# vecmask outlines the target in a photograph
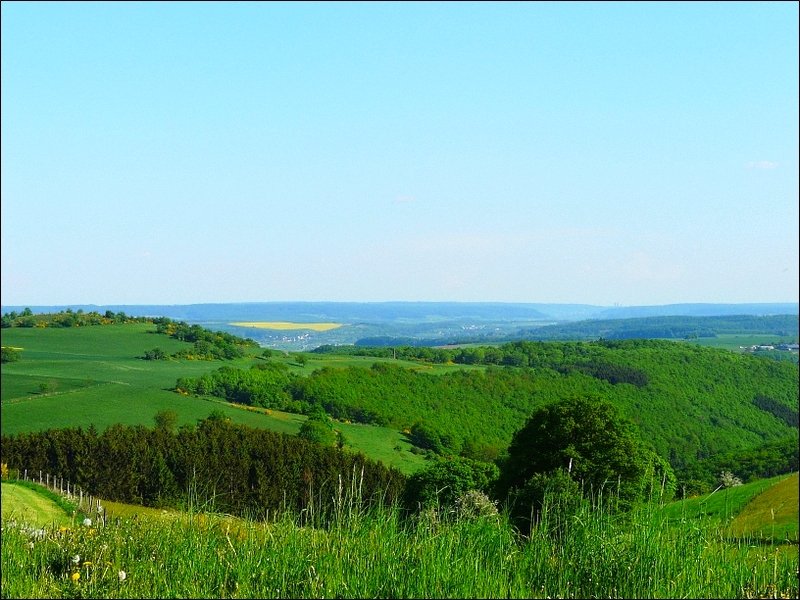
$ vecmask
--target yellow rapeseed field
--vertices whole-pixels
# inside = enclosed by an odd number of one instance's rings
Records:
[[[284,322],[234,322],[229,324],[234,326],[264,329],[285,330],[309,329],[315,331],[327,331],[341,327],[342,323],[332,323],[328,322],[314,323]]]

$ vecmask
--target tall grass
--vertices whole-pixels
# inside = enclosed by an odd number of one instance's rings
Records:
[[[266,521],[234,519],[207,512],[211,505],[194,504],[180,518],[108,520],[104,528],[51,529],[43,539],[32,539],[24,529],[4,521],[2,535],[2,597],[130,597],[313,598],[336,597],[426,598],[665,597],[798,597],[798,547],[766,546],[745,538],[731,543],[724,526],[715,520],[693,519],[683,522],[668,518],[656,503],[622,516],[584,505],[576,514],[566,515],[545,507],[528,537],[518,535],[503,515],[469,518],[441,510],[407,516],[396,507],[379,504],[365,509],[359,500],[359,473],[354,473],[323,492],[304,514],[284,514]]]

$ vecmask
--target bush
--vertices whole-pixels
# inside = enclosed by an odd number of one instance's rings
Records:
[[[2,364],[19,361],[20,357],[20,352],[16,349],[11,347],[7,347],[3,346],[1,350],[1,360]]]
[[[520,489],[514,488],[509,492],[510,514],[513,523],[523,534],[528,535],[533,527],[537,525],[544,527],[549,534],[556,536],[562,535],[571,517],[587,504],[580,484],[570,477],[569,473],[563,469],[557,469],[546,473],[535,473]]]
[[[494,482],[499,472],[494,464],[481,462],[465,458],[457,457],[449,459],[440,460],[411,476],[407,483],[404,493],[404,505],[411,510],[434,508],[438,507],[445,510],[453,510],[461,497],[471,491],[486,492]]]
[[[313,442],[328,446],[336,445],[337,441],[337,436],[330,422],[327,418],[311,417],[304,422],[300,429],[298,436],[303,439]]]

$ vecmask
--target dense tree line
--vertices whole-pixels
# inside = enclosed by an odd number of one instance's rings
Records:
[[[241,404],[308,414],[310,410],[310,405],[295,402],[290,392],[290,383],[297,379],[296,375],[290,374],[287,364],[270,361],[256,364],[249,369],[242,369],[225,366],[196,378],[179,378],[176,383],[176,392],[203,396],[211,395]]]
[[[753,403],[759,408],[771,414],[777,418],[783,421],[788,425],[794,427],[798,427],[799,416],[798,411],[793,408],[779,402],[770,397],[759,394],[753,399]]]
[[[157,347],[147,351],[141,357],[147,360],[161,360],[169,358],[177,358],[207,360],[221,360],[238,358],[245,355],[245,349],[259,346],[254,340],[237,336],[224,332],[215,332],[197,325],[193,325],[163,317],[131,317],[122,312],[107,311],[102,315],[95,311],[84,312],[81,308],[76,311],[68,308],[57,313],[47,313],[35,314],[28,308],[18,313],[13,311],[3,315],[0,321],[3,328],[16,327],[30,328],[35,327],[74,327],[132,323],[151,323],[156,325],[156,333],[163,334],[175,339],[192,343],[191,347],[169,355]]]
[[[57,313],[48,313],[34,314],[29,307],[20,312],[13,311],[3,314],[0,323],[1,328],[20,327],[26,328],[39,327],[71,327],[105,325],[124,323],[153,323],[153,319],[149,317],[131,317],[121,311],[116,313],[109,310],[102,315],[96,311],[84,312],[82,308],[75,311],[68,308]]]
[[[721,334],[767,333],[778,336],[798,336],[798,315],[732,315],[730,316],[706,316],[702,317],[678,316],[649,317],[618,319],[597,319],[532,328],[524,331],[525,335],[537,340],[592,339],[602,338],[609,339],[656,338],[679,339],[688,339],[714,336]]]
[[[172,358],[180,358],[200,360],[224,360],[244,357],[246,348],[258,347],[258,343],[251,339],[245,338],[221,331],[212,331],[197,325],[190,325],[184,322],[174,321],[164,316],[153,320],[157,333],[166,335],[177,340],[192,343],[191,347],[179,351],[171,355]],[[165,354],[157,348],[142,356],[146,359],[153,360],[166,358]]]
[[[652,340],[607,340],[595,342],[513,342],[497,348],[467,348],[446,350],[454,359],[472,364],[498,360],[483,370],[458,371],[441,375],[426,374],[388,363],[375,363],[371,368],[322,368],[306,377],[293,376],[277,367],[245,370],[224,368],[199,378],[180,380],[178,387],[192,393],[218,395],[232,401],[306,413],[321,409],[335,419],[390,426],[403,431],[420,451],[490,460],[499,457],[510,444],[513,434],[536,407],[577,395],[588,395],[614,403],[624,416],[636,424],[661,457],[669,461],[679,477],[701,487],[710,485],[716,467],[708,460],[726,453],[744,453],[791,434],[798,426],[786,417],[798,413],[798,372],[795,364],[766,361],[717,349]],[[694,472],[702,467],[703,478]]]
[[[296,512],[319,509],[320,502],[324,506],[339,487],[341,477],[346,486],[355,480],[359,490],[359,501],[366,505],[377,501],[393,502],[401,495],[405,479],[401,473],[357,454],[318,444],[296,437],[234,424],[219,416],[213,416],[192,427],[184,426],[173,432],[164,420],[159,427],[113,425],[100,434],[93,429],[67,428],[2,437],[2,461],[12,468],[56,474],[89,493],[111,500],[163,507],[186,506],[192,493],[194,501],[213,502],[213,510],[235,514],[261,517],[288,509]]]
[[[245,356],[247,348],[258,347],[257,342],[248,338],[244,338],[225,332],[209,330],[198,325],[190,325],[184,322],[174,321],[168,318],[161,317],[151,320],[156,326],[156,333],[166,335],[174,339],[191,343],[191,347],[180,350],[170,355],[158,347],[145,351],[141,358],[148,360],[164,360],[169,358],[199,360],[226,360],[238,358]]]
[[[733,473],[745,483],[757,479],[766,478],[785,473],[797,471],[800,465],[800,439],[796,431],[784,437],[766,442],[751,448],[731,450],[710,456],[693,464],[690,463],[684,466],[681,472],[680,493],[688,493],[710,490],[714,488],[721,472],[726,471]]]

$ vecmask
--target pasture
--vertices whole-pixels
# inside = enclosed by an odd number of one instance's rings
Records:
[[[20,361],[4,364],[0,386],[0,430],[4,436],[53,428],[94,426],[99,432],[116,423],[152,426],[154,414],[164,410],[176,411],[178,426],[194,424],[218,410],[235,423],[296,435],[306,416],[231,404],[217,399],[181,396],[172,390],[178,377],[195,377],[227,365],[246,369],[262,360],[259,348],[250,348],[246,357],[228,361],[175,360],[142,360],[145,351],[158,347],[170,354],[192,345],[156,333],[154,325],[136,323],[72,328],[6,328],[2,330],[2,344],[22,348]],[[399,431],[375,426],[358,426],[338,423],[347,439],[347,446],[409,473],[424,465],[424,458],[409,451],[411,447]],[[307,354],[305,364],[298,363],[295,356],[276,352],[271,360],[285,362],[292,371],[302,375],[327,366],[368,366],[379,360],[369,357],[342,357]],[[458,366],[431,366],[408,362],[412,366],[431,372],[444,372]]]

